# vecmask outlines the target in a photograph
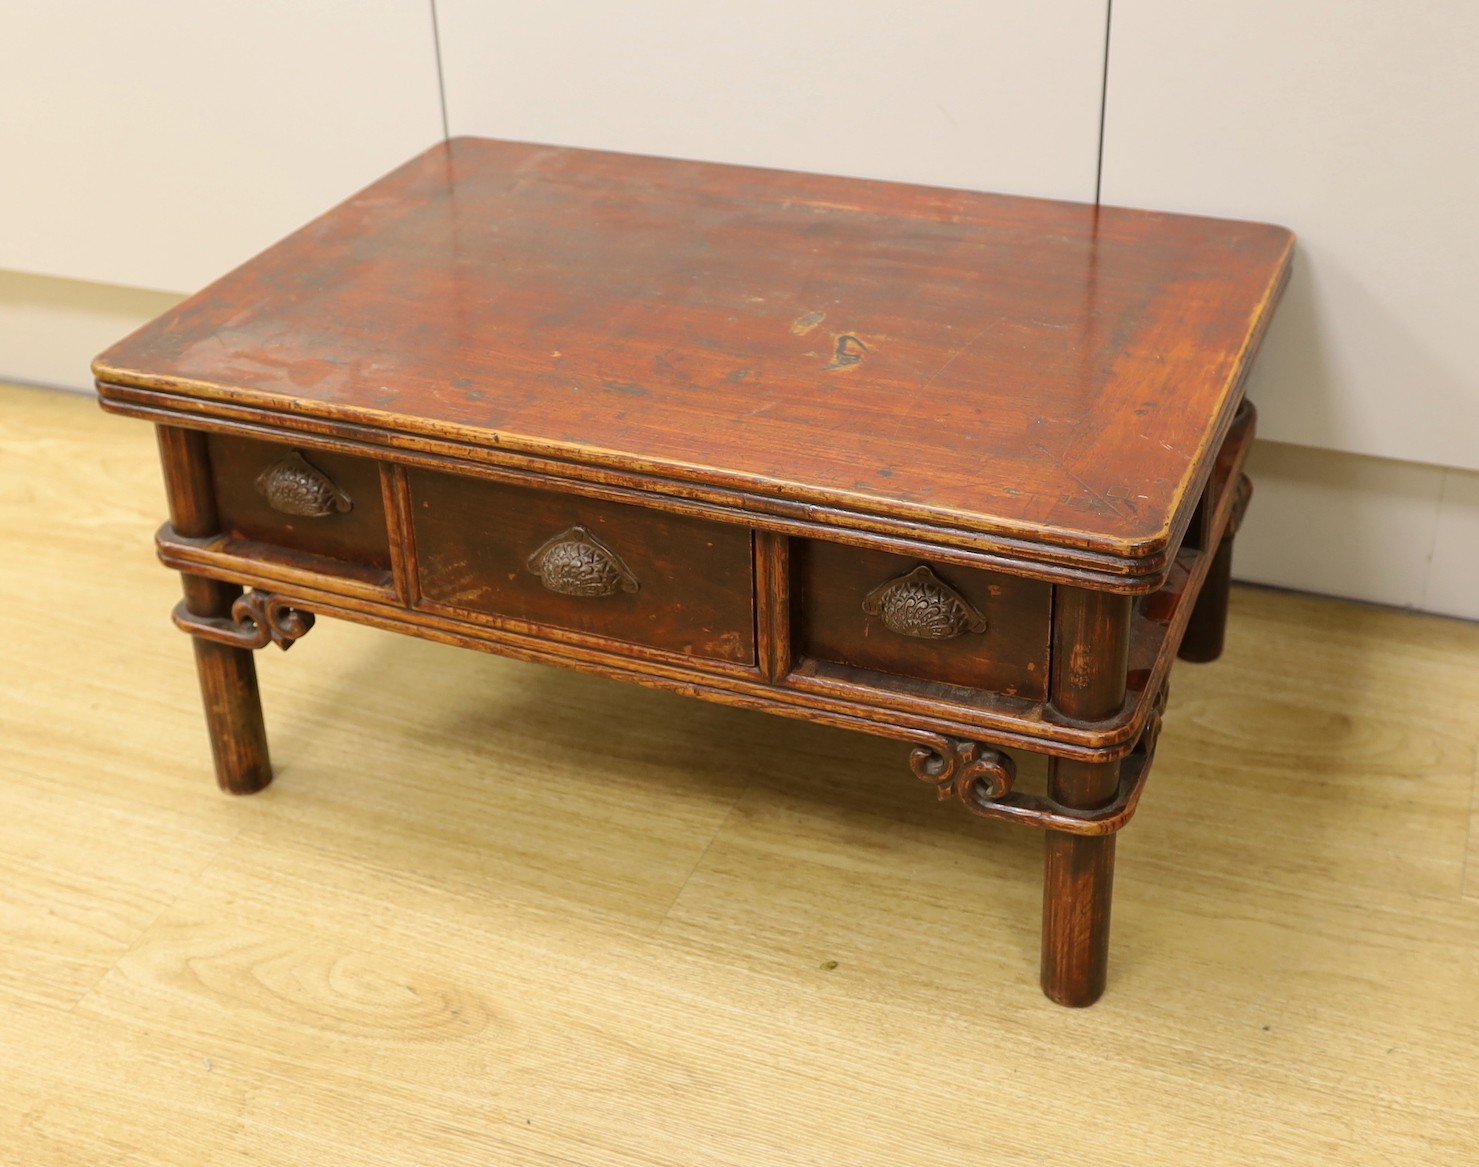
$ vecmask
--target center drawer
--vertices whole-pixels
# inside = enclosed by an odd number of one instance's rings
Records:
[[[714,523],[623,504],[416,469],[407,470],[422,605],[481,614],[619,640],[690,656],[747,664],[755,660],[751,534],[748,528]]]

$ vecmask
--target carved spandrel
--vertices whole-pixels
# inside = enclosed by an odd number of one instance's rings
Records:
[[[919,778],[934,785],[941,800],[954,796],[969,805],[976,800],[995,801],[1011,792],[1016,776],[1015,761],[1004,752],[972,741],[943,739],[941,747],[918,746],[911,752],[909,762],[912,771]]]
[[[913,774],[934,786],[940,799],[955,798],[973,815],[1079,836],[1111,835],[1124,827],[1134,815],[1153,758],[1155,729],[1148,728],[1136,750],[1120,761],[1120,782],[1114,797],[1105,805],[1091,809],[1070,808],[1045,795],[1015,791],[1016,769],[1013,759],[1004,752],[973,741],[942,737],[914,748],[908,761]]]
[[[577,525],[548,540],[528,558],[527,565],[539,578],[546,589],[561,594],[576,597],[601,597],[614,595],[618,591],[635,594],[640,588],[639,582],[618,555],[582,526]]]
[[[1169,697],[1170,682],[1168,677],[1161,684],[1154,697],[1140,738],[1135,749],[1142,754],[1153,755],[1157,746]]]
[[[280,513],[293,516],[317,518],[351,511],[353,504],[351,498],[323,472],[311,464],[298,451],[293,451],[266,468],[255,480],[255,488],[266,500],[269,506]]]
[[[1231,538],[1237,534],[1241,527],[1253,494],[1253,483],[1246,474],[1241,474],[1237,483],[1224,537]]]
[[[939,578],[928,566],[920,565],[908,573],[877,587],[864,598],[862,606],[865,613],[879,617],[887,628],[898,634],[921,639],[943,640],[969,633],[983,633],[988,626],[985,618],[966,598]]]
[[[254,589],[246,592],[234,601],[229,618],[198,616],[189,612],[183,601],[173,611],[173,622],[184,631],[201,638],[230,646],[253,650],[274,644],[285,651],[314,626],[315,618],[312,613],[293,607],[285,597]]]

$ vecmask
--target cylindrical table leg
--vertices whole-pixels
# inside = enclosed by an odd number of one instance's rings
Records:
[[[1115,851],[1115,836],[1083,837],[1049,831],[1046,836],[1041,981],[1046,996],[1062,1005],[1087,1006],[1097,1000],[1105,988]],[[1085,722],[1108,719],[1121,709],[1126,692],[1130,598],[1065,587],[1058,590],[1054,621],[1052,703],[1061,715]],[[1078,809],[1098,808],[1112,801],[1118,788],[1119,762],[1094,763],[1055,758],[1050,762],[1049,795],[1062,805]]]
[[[272,774],[252,651],[194,638],[194,650],[218,785],[233,794],[256,793],[271,783]],[[200,432],[159,425],[158,436],[172,528],[187,538],[214,535],[218,527],[206,442]],[[229,618],[233,602],[242,592],[238,586],[182,572],[185,606],[193,616]]]
[[[272,781],[272,773],[252,651],[192,637],[205,715],[218,785],[229,794],[257,793]],[[241,588],[201,577],[182,574],[187,608],[194,615],[228,618],[233,601],[241,594]]]
[[[1252,483],[1246,475],[1241,475],[1234,489],[1233,501],[1225,527],[1192,610],[1188,625],[1178,650],[1179,658],[1196,663],[1206,663],[1217,659],[1223,652],[1228,609],[1234,539],[1241,525],[1252,495]]]
[[[1100,998],[1106,985],[1116,835],[1080,837],[1050,831],[1046,834],[1041,983],[1045,994],[1057,1003],[1070,1006],[1088,1006]],[[1051,768],[1049,796],[1066,806],[1101,806],[1113,798],[1118,785],[1119,763],[1086,763],[1054,758]]]
[[[1233,539],[1230,534],[1220,541],[1191,614],[1178,654],[1181,659],[1197,663],[1211,662],[1221,656],[1224,647],[1230,586]]]

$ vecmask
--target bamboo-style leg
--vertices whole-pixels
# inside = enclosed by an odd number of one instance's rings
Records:
[[[1082,837],[1051,831],[1046,833],[1041,983],[1046,995],[1059,1004],[1085,1007],[1098,999],[1105,988],[1116,836]],[[1120,710],[1125,697],[1130,598],[1064,587],[1059,589],[1055,613],[1052,701],[1059,713],[1079,721],[1097,721],[1111,717]],[[1061,804],[1078,809],[1098,808],[1113,800],[1118,786],[1119,762],[1095,763],[1054,758],[1050,762],[1049,795]]]
[[[1212,662],[1221,656],[1224,647],[1230,585],[1233,538],[1231,532],[1220,541],[1191,614],[1178,654],[1181,659],[1198,663]]]
[[[233,794],[252,794],[269,785],[272,775],[252,651],[192,637],[218,785]],[[172,528],[181,536],[204,537],[215,533],[218,526],[206,444],[201,432],[159,425],[158,436]],[[192,616],[229,618],[233,602],[242,592],[238,586],[182,572],[185,607]]]
[[[1052,831],[1046,832],[1046,850],[1041,982],[1045,995],[1062,1005],[1090,1006],[1102,995],[1106,984],[1111,903],[1117,835],[1078,837]],[[1064,805],[1083,807],[1103,805],[1112,799],[1118,785],[1119,763],[1084,763],[1054,758],[1051,770],[1049,795]]]
[[[1240,527],[1252,494],[1252,482],[1244,476],[1239,479],[1224,533],[1213,556],[1178,652],[1180,659],[1203,664],[1216,660],[1223,652],[1228,608],[1234,539]]]

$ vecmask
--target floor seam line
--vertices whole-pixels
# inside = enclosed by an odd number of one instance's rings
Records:
[[[119,965],[141,947],[146,938],[166,915],[186,897],[199,883],[204,875],[226,850],[234,844],[244,831],[245,827],[238,827],[190,877],[181,888],[150,920],[117,958],[113,960],[68,1009],[67,1013],[73,1013],[93,995]]]
[[[652,937],[657,937],[695,875],[702,865],[717,839],[732,817],[740,802],[751,788],[752,783],[747,782],[732,801],[688,873],[680,884],[672,900],[652,929]]]

